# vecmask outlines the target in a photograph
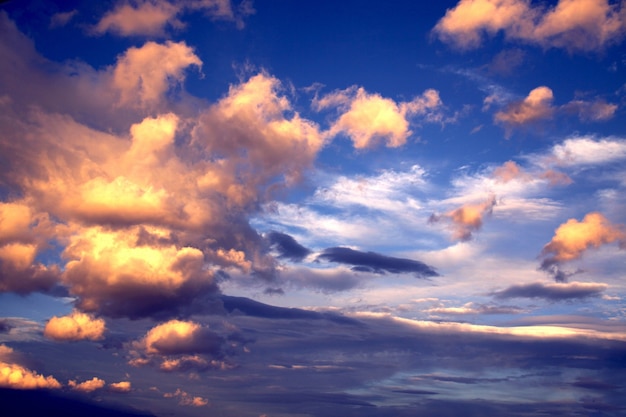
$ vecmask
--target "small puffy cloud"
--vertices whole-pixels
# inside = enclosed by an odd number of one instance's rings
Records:
[[[14,362],[15,353],[12,348],[2,344],[0,346],[0,387],[14,389],[53,389],[60,388],[61,384],[52,376],[45,377]]]
[[[210,403],[208,400],[202,397],[198,396],[193,396],[182,390],[179,387],[175,392],[171,393],[165,393],[163,398],[179,398],[179,405],[184,406],[188,406],[199,407],[206,406]]]
[[[493,36],[502,31],[507,39],[538,45],[545,48],[564,48],[571,52],[578,51],[597,51],[622,40],[626,29],[626,23],[622,4],[610,4],[608,0],[559,0],[554,7],[534,6],[527,0],[461,0],[454,8],[447,10],[445,15],[436,25],[432,32],[441,40],[462,49],[469,49],[479,47],[485,36]]]
[[[44,336],[54,340],[61,341],[94,340],[99,340],[103,338],[106,329],[104,320],[95,318],[91,315],[74,310],[70,315],[59,317],[55,316],[50,319],[47,323],[44,330]]]
[[[53,14],[50,19],[50,28],[56,28],[66,26],[70,21],[79,11],[75,9],[65,12],[61,12]]]
[[[102,388],[105,386],[105,381],[94,376],[91,380],[83,381],[85,382],[77,383],[75,380],[71,380],[68,382],[68,386],[77,391],[89,393]]]
[[[324,250],[317,258],[326,260],[332,262],[353,265],[353,270],[364,272],[382,273],[387,272],[396,274],[403,273],[412,273],[419,277],[431,277],[439,275],[433,268],[419,261],[403,258],[392,257],[373,252],[364,252],[344,247],[332,247]]]
[[[537,179],[547,181],[549,185],[553,186],[560,185],[567,185],[572,183],[572,179],[567,174],[551,169],[547,169],[543,171],[530,173],[526,171],[516,163],[513,161],[507,161],[502,165],[495,168],[492,173],[492,177],[497,181],[503,183],[507,183],[513,181],[531,182]]]
[[[120,104],[146,108],[155,105],[172,84],[184,82],[184,69],[192,65],[201,67],[202,62],[195,54],[192,48],[188,46],[183,42],[176,42],[168,41],[163,44],[148,42],[139,48],[133,47],[129,48],[124,54],[120,56],[113,70],[113,85],[120,93]],[[159,62],[158,67],[153,64]]]
[[[484,217],[491,214],[496,203],[496,198],[492,197],[482,202],[475,204],[467,204],[462,206],[447,213],[439,215],[434,213],[430,218],[428,222],[435,223],[445,221],[450,225],[453,231],[453,240],[467,241],[472,239],[472,233],[478,231],[482,226]]]
[[[503,125],[509,129],[513,127],[517,127],[531,123],[552,118],[555,109],[552,105],[553,97],[553,93],[551,89],[543,85],[532,90],[527,97],[520,101],[514,102],[510,104],[503,110],[496,113],[494,117],[495,122]]]
[[[626,231],[623,225],[614,225],[600,213],[594,212],[586,214],[581,222],[575,219],[570,219],[565,223],[562,224],[556,229],[555,234],[549,243],[544,246],[541,255],[544,259],[541,264],[541,268],[546,270],[553,266],[580,258],[584,252],[591,248],[597,248],[603,245],[619,241],[622,246],[626,241]]]
[[[206,353],[219,355],[224,341],[222,337],[205,327],[197,323],[189,321],[171,320],[156,326],[148,331],[144,338],[139,341],[134,343],[134,347],[143,351],[147,354],[168,355],[195,353]]]
[[[607,288],[607,284],[595,283],[572,282],[568,283],[551,283],[547,284],[541,283],[535,283],[514,285],[502,290],[492,292],[491,295],[498,299],[523,298],[539,298],[551,301],[559,301],[599,296]]]
[[[255,13],[251,0],[245,0],[234,10],[230,0],[135,0],[130,2],[118,2],[115,8],[105,14],[93,28],[93,34],[100,35],[110,32],[120,36],[166,36],[167,28],[182,29],[185,25],[178,17],[187,12],[200,11],[213,20],[223,20],[235,22],[238,28],[244,28],[244,18]]]
[[[507,131],[507,135],[510,135],[512,129],[551,119],[558,113],[575,114],[583,121],[592,121],[596,122],[608,120],[613,117],[618,106],[601,99],[596,99],[593,101],[573,100],[561,106],[554,106],[553,101],[554,97],[551,89],[545,86],[541,86],[532,90],[524,99],[510,103],[502,110],[495,113],[494,118],[495,123],[503,125]],[[492,96],[485,98],[485,106],[487,107],[491,104]]]
[[[121,382],[114,383],[110,383],[109,385],[109,389],[114,392],[123,393],[127,393],[131,391],[132,387],[131,382],[127,381],[119,381]]]
[[[597,99],[593,101],[573,100],[561,107],[565,112],[570,113],[577,114],[580,119],[584,121],[604,121],[612,118],[618,108],[618,105],[606,102],[605,100]]]
[[[104,15],[98,23],[93,29],[95,34],[103,34],[107,32],[111,32],[123,36],[143,35],[150,36],[155,36],[164,35],[165,26],[169,25],[175,28],[179,28],[183,26],[182,22],[175,17],[181,10],[180,6],[165,0],[142,0],[131,3],[125,3],[119,2],[115,8]]]
[[[380,140],[385,141],[387,147],[398,147],[404,145],[412,132],[409,126],[409,117],[420,116],[427,122],[441,122],[442,118],[441,111],[443,104],[437,91],[430,89],[410,102],[403,102],[397,103],[391,99],[385,98],[377,94],[370,94],[361,87],[354,86],[344,90],[336,91],[315,100],[313,106],[317,111],[329,108],[337,108],[341,111],[341,115],[332,125],[328,133],[331,138],[343,132],[353,141],[355,148],[360,149],[374,147]]]

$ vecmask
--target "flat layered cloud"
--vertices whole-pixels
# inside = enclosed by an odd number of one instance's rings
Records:
[[[330,93],[314,101],[312,106],[318,111],[330,108],[338,108],[340,116],[331,126],[327,134],[332,137],[342,133],[346,135],[353,141],[354,147],[358,149],[371,148],[383,141],[387,147],[398,147],[405,144],[409,136],[413,133],[410,129],[410,119],[419,116],[423,121],[432,122],[441,122],[443,118],[442,112],[443,104],[437,91],[432,89],[427,90],[420,96],[416,97],[413,101],[397,103],[391,99],[385,98],[379,95],[366,92],[364,88],[354,86],[347,89]]]
[[[496,291],[491,293],[496,299],[527,298],[535,298],[544,299],[550,301],[561,301],[586,298],[591,297],[597,297],[609,287],[606,284],[596,283],[572,282],[568,283],[550,283],[546,284],[537,282],[537,283],[514,285],[502,290]]]
[[[54,316],[47,322],[44,331],[44,336],[57,341],[99,340],[103,339],[106,328],[104,319],[97,319],[90,315],[75,310],[69,315],[60,317]]]
[[[471,49],[479,47],[487,36],[492,37],[502,32],[507,40],[516,41],[537,45],[546,48],[562,48],[572,52],[598,51],[621,41],[626,30],[622,4],[611,3],[607,0],[559,0],[554,7],[546,7],[528,0],[462,0],[453,8],[447,10],[445,15],[436,25],[432,32],[442,41],[462,49]]]
[[[371,272],[381,274],[386,272],[395,274],[406,273],[411,273],[420,278],[439,276],[439,274],[431,267],[419,261],[403,258],[392,257],[373,252],[364,252],[344,247],[335,247],[325,249],[317,258],[336,263],[352,265],[352,270],[363,272]]]

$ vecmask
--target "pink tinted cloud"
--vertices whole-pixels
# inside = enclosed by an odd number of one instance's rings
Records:
[[[433,30],[433,34],[443,41],[461,49],[470,49],[479,47],[486,36],[494,36],[502,31],[508,40],[533,44],[546,48],[563,48],[571,52],[598,51],[621,41],[626,31],[626,21],[623,10],[623,4],[611,3],[607,0],[559,0],[554,7],[545,7],[538,3],[527,0],[460,0],[455,7],[447,10],[445,15],[437,24]]]

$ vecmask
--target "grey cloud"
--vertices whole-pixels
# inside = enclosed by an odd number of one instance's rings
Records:
[[[301,261],[312,252],[308,249],[300,244],[291,236],[280,232],[272,231],[267,234],[266,238],[271,246],[279,252],[279,258],[286,259],[296,262]]]
[[[371,272],[379,274],[383,274],[387,272],[395,274],[406,273],[413,273],[418,277],[422,278],[440,276],[432,267],[419,261],[403,258],[399,258],[387,256],[374,252],[364,252],[342,247],[332,247],[324,250],[317,258],[322,259],[332,262],[345,264],[354,266],[354,270],[362,272]]]
[[[607,288],[606,284],[573,282],[568,284],[551,284],[535,283],[515,285],[509,287],[503,290],[491,292],[491,295],[498,299],[521,298],[540,298],[552,301],[559,301],[584,298],[597,296]]]

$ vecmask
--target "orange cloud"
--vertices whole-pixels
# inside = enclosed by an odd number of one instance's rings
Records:
[[[100,340],[104,337],[105,327],[105,321],[102,319],[95,319],[93,316],[74,310],[70,315],[61,317],[53,316],[47,323],[44,330],[44,336],[54,340],[61,341],[96,340]]]
[[[205,327],[197,323],[188,321],[171,320],[154,327],[150,330],[141,341],[134,343],[134,347],[144,351],[148,354],[169,355],[202,352],[212,353],[220,350],[223,339]]]
[[[120,57],[113,71],[113,86],[120,91],[120,104],[147,107],[155,105],[169,88],[172,83],[181,83],[184,79],[184,69],[192,65],[201,67],[202,62],[184,42],[176,42],[167,41],[164,45],[149,41],[139,48],[131,47]],[[159,66],[154,66],[154,62],[159,62]]]
[[[131,391],[132,387],[131,382],[127,381],[123,381],[115,383],[110,383],[108,388],[112,391],[120,393],[127,393]]]
[[[376,94],[369,94],[362,88],[352,87],[348,89],[331,93],[315,101],[313,106],[318,110],[336,106],[343,112],[330,128],[328,134],[331,138],[343,132],[353,141],[355,148],[360,149],[373,147],[381,140],[385,141],[387,147],[398,147],[403,145],[412,133],[409,127],[409,117],[417,115],[423,116],[425,120],[430,122],[441,121],[442,116],[439,111],[443,105],[438,92],[432,89],[425,91],[423,95],[416,97],[413,101],[397,103],[392,100]]]
[[[88,393],[103,388],[105,385],[105,381],[99,378],[95,377],[90,380],[85,381],[81,383],[77,383],[76,381],[72,380],[68,381],[68,386],[75,390]]]
[[[586,215],[581,222],[574,219],[570,219],[556,229],[555,234],[551,241],[545,245],[540,255],[544,257],[541,267],[545,270],[555,265],[580,258],[586,250],[593,247],[597,248],[603,245],[619,241],[622,245],[626,240],[626,234],[624,226],[611,224],[601,213],[593,212]]]
[[[479,47],[486,35],[493,36],[502,31],[507,39],[534,44],[544,47],[564,48],[570,51],[588,51],[599,50],[610,44],[619,42],[624,36],[626,25],[622,5],[611,4],[606,0],[559,0],[556,6],[549,8],[531,5],[529,0],[461,0],[454,8],[448,9],[444,17],[438,22],[433,31],[442,41],[463,49]]]
[[[491,176],[499,182],[505,183],[516,180],[525,181],[532,181],[535,179],[539,179],[547,181],[551,186],[562,185],[567,185],[572,183],[572,179],[567,174],[550,169],[537,173],[533,173],[525,172],[518,164],[513,161],[507,161],[501,166],[495,168]]]
[[[13,349],[5,345],[0,345],[0,387],[15,389],[56,389],[62,386],[54,377],[50,376],[45,377],[14,362],[15,353]]]
[[[95,34],[103,34],[109,31],[122,36],[143,35],[164,35],[164,26],[169,25],[178,29],[184,25],[175,17],[180,11],[181,7],[167,1],[159,0],[153,0],[151,1],[143,1],[133,4],[118,3],[117,7],[113,10],[105,14],[94,28]]]
[[[509,129],[513,127],[524,125],[529,123],[552,118],[555,109],[552,105],[553,97],[552,89],[542,86],[532,90],[527,97],[520,101],[514,102],[508,105],[505,110],[497,112],[494,117],[495,122],[505,125]]]
[[[494,206],[496,205],[496,199],[493,197],[483,202],[476,204],[468,204],[456,209],[442,215],[432,215],[429,221],[434,222],[445,220],[450,223],[453,230],[453,239],[463,241],[467,241],[472,239],[472,233],[479,230],[482,226],[484,217],[491,214]]]

